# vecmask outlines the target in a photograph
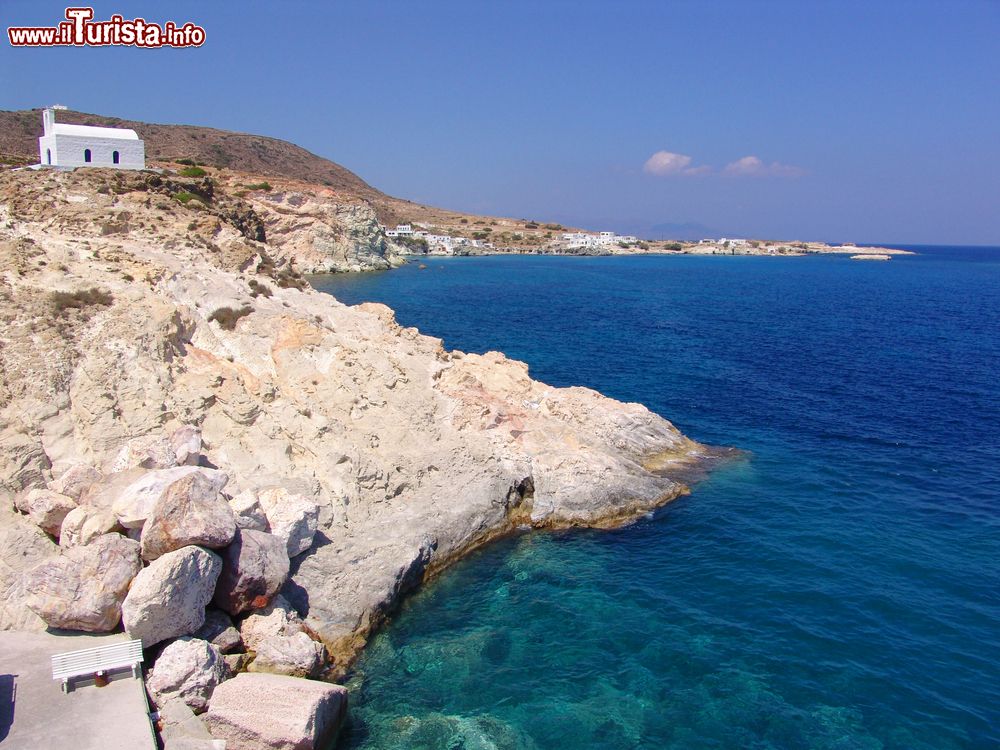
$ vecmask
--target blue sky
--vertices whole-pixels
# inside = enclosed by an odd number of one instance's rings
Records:
[[[95,2],[98,20],[115,13],[157,21],[194,21],[207,29],[202,49],[14,49],[0,42],[0,109],[21,109],[59,102],[81,110],[149,121],[197,124],[282,137],[343,164],[389,194],[451,208],[648,234],[657,226],[695,223],[717,234],[870,242],[1000,244],[1000,0],[910,0],[601,2],[549,0],[495,2],[157,2]],[[63,17],[64,2],[0,0],[2,25],[52,25]]]

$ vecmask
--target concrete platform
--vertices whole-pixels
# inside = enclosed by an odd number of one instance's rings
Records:
[[[143,684],[127,670],[115,674],[107,686],[98,688],[87,678],[77,678],[68,694],[62,693],[61,682],[51,678],[51,656],[56,653],[94,647],[125,639],[124,635],[93,636],[82,634],[70,634],[0,632],[0,744],[4,750],[145,750],[155,750],[156,743],[148,715],[148,708]]]

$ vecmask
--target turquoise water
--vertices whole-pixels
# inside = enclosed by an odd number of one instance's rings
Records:
[[[505,257],[427,260],[389,273],[318,278],[313,283],[347,302],[379,300],[395,308],[399,320],[469,352],[499,349],[530,364],[532,375],[555,385],[584,384],[621,399],[641,401],[702,442],[743,447],[750,455],[717,471],[689,495],[630,527],[615,532],[529,533],[499,542],[457,565],[408,600],[390,626],[373,640],[352,677],[352,715],[338,747],[359,749],[746,748],[988,748],[1000,743],[1000,250],[925,248],[920,256],[865,264],[842,258],[589,258]]]

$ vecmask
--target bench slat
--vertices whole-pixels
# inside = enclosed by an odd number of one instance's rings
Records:
[[[53,674],[53,679],[62,679],[114,669],[132,667],[143,662],[142,645],[140,639],[54,655],[51,657]]]

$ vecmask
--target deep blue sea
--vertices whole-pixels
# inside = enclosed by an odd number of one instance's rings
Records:
[[[478,352],[496,349],[530,364],[532,376],[555,385],[586,385],[618,399],[642,402],[700,441],[745,449],[746,457],[722,466],[685,497],[629,527],[611,532],[526,533],[497,543],[464,560],[408,599],[389,627],[373,639],[351,678],[351,718],[338,747],[369,750],[554,750],[694,748],[996,748],[1000,740],[1000,249],[923,247],[919,255],[877,264],[838,257],[526,257],[432,258],[386,273],[315,278],[313,284],[346,302],[381,301],[395,309],[400,322],[444,339],[446,347]]]

